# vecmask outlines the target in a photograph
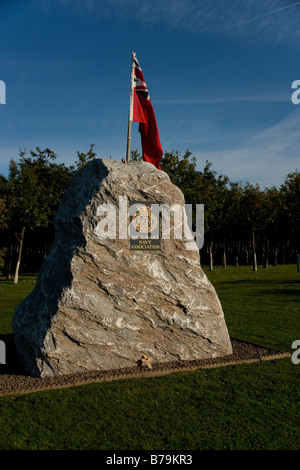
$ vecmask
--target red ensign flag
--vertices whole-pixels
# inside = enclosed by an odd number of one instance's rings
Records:
[[[137,60],[135,53],[133,53],[132,73],[131,77],[132,97],[131,115],[129,120],[139,122],[139,131],[141,135],[141,142],[142,146],[143,160],[151,163],[161,170],[160,163],[163,154],[156,119],[144,77],[143,73]]]

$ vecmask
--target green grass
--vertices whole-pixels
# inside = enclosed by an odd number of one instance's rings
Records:
[[[0,277],[0,335],[6,335],[12,333],[12,327],[11,325],[14,312],[15,309],[21,302],[32,290],[36,282],[36,275],[25,275],[20,276],[18,284],[15,285],[12,280],[8,282],[4,277]]]
[[[267,269],[261,267],[255,272],[249,267],[242,266],[238,268],[230,266],[225,270],[219,266],[210,272],[204,267],[206,273],[216,289],[223,308],[228,328],[231,336],[247,340],[286,351],[290,351],[290,347],[295,338],[300,338],[300,321],[299,317],[300,309],[300,273],[298,273],[295,265],[271,266]]]
[[[0,397],[0,449],[82,450],[87,449],[122,450],[202,450],[206,449],[259,450],[299,450],[300,422],[300,396],[299,389],[300,367],[292,363],[290,358],[265,362],[236,365],[215,369],[173,374],[164,377],[148,379],[135,379],[88,385],[66,389],[39,392],[21,396]],[[204,267],[206,273],[215,286],[223,306],[230,335],[291,352],[291,343],[300,337],[299,303],[300,277],[294,266],[279,266],[253,272],[250,267],[228,268],[224,270],[218,266],[211,273]],[[17,286],[0,279],[0,335],[11,335],[11,321],[15,307],[32,289],[35,277],[21,277],[21,282]]]
[[[299,449],[299,406],[297,402],[299,373],[293,369],[288,359],[260,364],[249,364],[191,373],[177,373],[165,377],[150,379],[135,379],[103,384],[93,384],[62,390],[46,391],[18,397],[4,397],[0,399],[1,447],[7,449],[59,449],[152,450],[245,449]]]

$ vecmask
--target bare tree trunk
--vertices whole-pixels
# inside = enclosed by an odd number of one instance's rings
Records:
[[[268,261],[269,245],[269,240],[267,240],[266,242],[265,240],[264,252],[265,250],[264,257],[264,268],[268,268]]]
[[[256,251],[255,236],[254,229],[252,232],[252,240],[253,256],[253,271],[257,271],[257,260]]]
[[[238,267],[239,265],[239,244],[235,246],[235,266]]]
[[[212,271],[213,269],[213,256],[212,252],[213,242],[211,242],[209,246],[209,270]]]
[[[276,268],[278,261],[278,250],[277,243],[275,244],[274,259],[274,265]]]
[[[227,266],[226,263],[226,248],[224,243],[223,246],[223,259],[222,261],[223,267],[225,270]]]
[[[21,234],[19,241],[19,245],[18,258],[15,271],[14,280],[14,284],[18,284],[19,270],[21,259],[23,245],[25,230],[25,226],[23,226]]]
[[[247,245],[245,249],[246,257],[246,264],[248,267],[249,261],[249,253]]]

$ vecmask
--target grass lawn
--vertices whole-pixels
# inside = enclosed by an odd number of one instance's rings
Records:
[[[221,449],[242,450],[300,450],[300,394],[299,389],[300,365],[293,365],[290,358],[265,362],[236,365],[215,369],[176,373],[163,377],[148,379],[134,379],[74,387],[67,389],[38,392],[26,395],[0,397],[0,449],[82,450],[86,449],[123,450],[217,450]],[[253,272],[250,267],[226,268],[217,267],[211,272],[203,268],[214,285],[222,303],[230,335],[282,350],[292,352],[291,345],[295,339],[300,339],[299,297],[300,291],[300,274],[296,272],[295,265],[271,267]],[[15,307],[33,289],[35,276],[21,276],[17,286],[0,278],[0,338],[12,336],[11,321]]]
[[[223,307],[227,325],[231,336],[251,341],[285,351],[290,351],[292,342],[296,339],[300,339],[300,276],[295,265],[274,266],[270,266],[267,270],[261,267],[255,273],[251,266],[247,267],[243,266],[238,268],[230,266],[225,270],[219,266],[209,273],[207,268],[203,267],[208,277],[215,287]]]

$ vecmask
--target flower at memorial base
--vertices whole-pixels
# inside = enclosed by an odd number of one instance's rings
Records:
[[[144,355],[142,355],[142,357],[138,362],[138,364],[142,367],[149,367],[147,368],[152,369],[152,365],[151,364],[152,358],[148,356]]]

